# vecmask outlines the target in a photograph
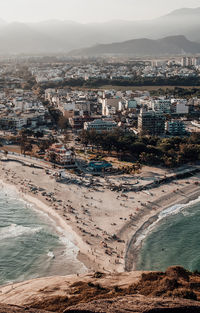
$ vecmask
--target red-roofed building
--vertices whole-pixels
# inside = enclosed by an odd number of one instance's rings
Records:
[[[75,163],[73,151],[69,150],[64,146],[66,145],[55,143],[57,144],[53,144],[46,152],[45,159],[51,162],[56,163],[62,165],[71,165]]]

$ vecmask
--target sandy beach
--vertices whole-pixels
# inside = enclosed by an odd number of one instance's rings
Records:
[[[156,218],[161,211],[178,203],[186,203],[200,196],[200,188],[197,182],[199,179],[200,174],[196,174],[189,178],[173,181],[169,183],[147,191],[141,191],[137,192],[131,191],[125,193],[121,191],[111,190],[108,186],[114,183],[119,185],[122,181],[130,185],[140,184],[143,185],[148,183],[159,177],[172,174],[161,169],[145,168],[144,168],[141,173],[134,176],[116,176],[104,178],[100,177],[77,177],[74,173],[66,172],[66,178],[60,181],[56,177],[56,169],[50,169],[47,174],[46,169],[29,167],[14,161],[1,162],[0,169],[1,178],[4,183],[14,185],[24,198],[27,201],[32,203],[51,217],[56,223],[60,232],[70,233],[70,239],[79,249],[78,259],[87,267],[89,271],[122,272],[125,270],[130,271],[134,268],[134,264],[137,257],[138,249],[134,246],[138,237]],[[92,183],[88,183],[92,178]]]

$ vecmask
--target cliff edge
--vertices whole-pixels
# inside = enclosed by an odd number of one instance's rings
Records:
[[[94,312],[109,313],[120,312],[118,313],[133,312],[155,313],[158,312],[191,312],[200,312],[200,273],[196,272],[192,273],[178,266],[169,268],[164,272],[134,272],[126,273],[108,274],[97,272],[79,276],[53,277],[36,279],[31,281],[0,287],[0,308],[6,305],[18,305],[18,307],[8,307],[9,310],[0,310],[0,313],[9,313],[13,312],[20,313],[26,312],[30,313],[55,312],[61,313],[74,312],[90,313]]]

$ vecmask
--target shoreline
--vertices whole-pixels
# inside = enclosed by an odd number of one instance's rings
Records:
[[[21,193],[22,198],[36,207],[36,209],[40,210],[45,213],[55,222],[56,226],[63,230],[63,232],[60,232],[57,228],[57,232],[58,232],[63,235],[66,231],[67,238],[68,237],[70,236],[69,240],[78,248],[80,249],[80,246],[84,254],[86,254],[87,253],[89,248],[85,242],[83,242],[82,238],[76,233],[70,225],[66,223],[64,219],[55,211],[49,206],[47,205],[39,199],[29,194]]]
[[[184,207],[188,205],[189,206],[193,204],[193,202],[200,202],[200,190],[199,190],[186,199],[186,201],[179,201],[178,199],[169,206],[165,207],[160,211],[158,212],[143,223],[141,227],[134,233],[130,240],[127,244],[127,249],[125,257],[125,271],[137,271],[137,262],[140,251],[144,241],[151,232],[152,231],[159,225],[159,223],[173,214],[178,214]],[[175,213],[174,210],[170,212],[164,216],[160,218],[160,215],[167,210],[177,205],[181,207],[176,209]],[[137,242],[140,239],[139,245]],[[141,240],[140,237],[144,237]]]
[[[86,256],[90,247],[87,246],[87,245],[82,239],[73,229],[70,225],[66,223],[64,219],[51,207],[49,206],[43,201],[29,193],[26,193],[20,190],[16,185],[9,183],[5,182],[4,180],[0,179],[0,184],[4,185],[5,187],[8,186],[8,188],[14,189],[21,199],[28,203],[34,205],[33,209],[40,213],[42,212],[46,214],[51,219],[55,225],[55,232],[60,236],[64,235],[66,237],[73,243],[78,250],[76,256],[75,254],[75,258],[83,264],[86,269],[86,273],[87,273],[92,265],[91,261]],[[81,248],[82,252],[80,254],[80,250]]]
[[[147,191],[131,192],[124,194],[121,192],[109,190],[106,186],[108,179],[103,178],[96,180],[98,186],[102,182],[102,187],[85,187],[85,185],[77,185],[72,182],[77,176],[67,173],[71,183],[56,181],[54,175],[47,175],[44,169],[33,169],[14,162],[13,160],[2,164],[0,168],[1,178],[4,184],[15,187],[24,200],[35,205],[37,209],[42,211],[53,219],[58,228],[62,229],[64,233],[70,234],[70,241],[75,244],[79,250],[76,257],[90,271],[101,271],[109,273],[133,270],[134,261],[136,254],[134,243],[134,236],[140,234],[143,228],[149,227],[157,218],[160,213],[176,204],[186,203],[190,201],[191,195],[195,194],[195,200],[200,194],[200,187],[196,183],[200,177],[199,173],[189,178],[177,180]],[[141,183],[149,182],[148,175],[152,174],[152,168],[149,168],[147,173],[142,174],[144,178],[139,173],[137,177],[132,178],[134,183],[136,179],[141,179]],[[41,189],[53,193],[54,197],[44,196]],[[119,181],[125,177],[111,177],[109,180]],[[35,193],[35,186],[38,188]],[[56,172],[52,168],[51,172]],[[132,243],[132,251],[130,248]]]

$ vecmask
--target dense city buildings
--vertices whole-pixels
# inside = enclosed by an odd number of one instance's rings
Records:
[[[88,82],[92,80],[98,81],[99,80],[111,81],[120,80],[128,80],[142,78],[153,78],[168,79],[176,77],[182,78],[195,77],[199,77],[200,72],[200,57],[177,57],[169,59],[153,60],[126,61],[122,59],[121,64],[112,62],[102,59],[92,62],[86,60],[86,64],[71,62],[53,64],[44,66],[40,64],[36,65],[34,63],[34,67],[30,66],[28,70],[35,79],[37,83],[42,84],[52,83],[61,84],[68,81],[76,81],[78,80]]]
[[[153,135],[170,136],[177,133],[184,134],[185,120],[199,120],[200,104],[199,94],[187,96],[187,89],[174,88],[174,92],[170,88],[165,89],[161,86],[154,90],[149,87],[145,90],[145,88],[126,86],[127,82],[135,81],[148,78],[151,83],[153,79],[168,79],[172,77],[188,79],[188,77],[197,79],[200,75],[199,56],[186,56],[182,57],[142,60],[122,59],[108,58],[78,60],[58,57],[47,62],[45,58],[13,58],[1,60],[0,67],[1,78],[0,85],[0,130],[18,133],[24,129],[31,129],[34,133],[41,132],[46,136],[54,135],[54,130],[67,129],[77,134],[83,130],[110,131],[117,129],[137,134],[143,132]],[[125,83],[124,87],[109,86],[104,88],[98,87],[98,82],[109,82],[113,81]],[[82,87],[83,82],[90,83],[97,87]],[[187,123],[186,127],[187,131],[191,129]]]

